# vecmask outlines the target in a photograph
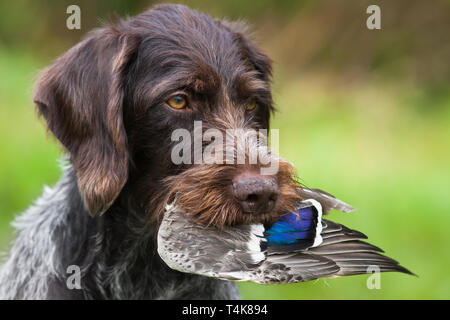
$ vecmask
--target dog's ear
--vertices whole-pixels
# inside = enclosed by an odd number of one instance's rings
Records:
[[[48,128],[62,144],[68,152],[77,175],[78,186],[83,198],[86,208],[91,215],[100,214],[106,211],[117,197],[124,185],[128,177],[129,158],[126,134],[123,121],[124,77],[137,51],[140,41],[139,36],[121,33],[116,29],[109,27],[94,31],[83,41],[66,52],[49,67],[45,69],[36,85],[34,99],[39,112],[47,122]]]
[[[222,21],[222,24],[230,30],[234,35],[238,44],[240,45],[241,49],[241,53],[245,59],[249,61],[252,65],[254,69],[260,73],[262,80],[267,81],[271,80],[272,72],[272,62],[270,58],[261,50],[253,44],[251,40],[252,36],[248,26],[244,22],[240,21],[228,22],[230,21]]]

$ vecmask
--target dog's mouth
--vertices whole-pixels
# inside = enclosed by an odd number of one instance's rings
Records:
[[[281,161],[279,170],[276,176],[263,177],[244,174],[242,179],[241,170],[232,165],[202,165],[194,166],[176,175],[164,179],[164,200],[161,204],[161,218],[167,204],[175,204],[183,210],[190,219],[206,226],[215,226],[219,228],[241,224],[261,223],[266,224],[272,223],[282,215],[295,209],[295,204],[302,199],[297,191],[298,185],[293,176],[293,168],[289,163]]]

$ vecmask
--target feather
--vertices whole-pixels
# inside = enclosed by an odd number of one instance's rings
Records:
[[[330,209],[335,209],[339,211],[347,213],[355,210],[355,208],[336,198],[332,195],[326,192],[319,189],[301,188],[297,188],[298,192],[300,196],[304,199],[313,199],[319,202],[322,206],[324,215],[328,214],[332,210]]]
[[[276,252],[297,251],[320,245],[323,241],[321,235],[322,230],[321,215],[322,209],[320,203],[312,199],[308,199],[299,203],[297,212],[291,212],[279,218],[264,234],[272,252]]]
[[[168,205],[158,232],[158,253],[168,266],[179,271],[233,281],[250,281],[263,284],[276,283],[294,283],[321,278],[371,273],[372,269],[382,272],[394,271],[409,274],[414,274],[394,260],[381,254],[381,249],[363,241],[368,238],[362,233],[331,221],[322,219],[322,204],[317,198],[308,199],[299,203],[297,211],[286,214],[266,230],[262,224],[232,226],[221,229],[207,227],[189,220],[188,215],[174,204]],[[336,205],[332,208],[348,209],[348,204]],[[331,197],[323,192],[313,191],[321,197]]]

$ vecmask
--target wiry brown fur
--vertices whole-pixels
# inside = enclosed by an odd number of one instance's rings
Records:
[[[295,209],[295,205],[297,201],[302,200],[296,191],[296,183],[293,177],[294,173],[290,164],[280,159],[280,167],[278,172],[275,176],[276,180],[280,186],[280,195],[273,210],[269,213],[253,214],[243,212],[239,204],[232,196],[230,190],[232,183],[232,178],[236,176],[243,168],[238,165],[199,165],[187,170],[180,174],[166,179],[164,187],[164,191],[168,202],[173,200],[195,221],[207,225],[213,225],[220,228],[226,225],[230,225],[254,223],[271,223],[285,213]],[[161,207],[158,212],[162,215],[165,209]]]

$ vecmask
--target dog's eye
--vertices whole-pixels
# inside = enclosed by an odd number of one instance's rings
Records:
[[[187,103],[186,98],[181,95],[177,95],[172,97],[166,102],[170,105],[169,106],[175,109],[182,109],[186,107]]]
[[[246,108],[247,111],[251,111],[255,109],[257,105],[256,101],[253,101],[247,105]]]

